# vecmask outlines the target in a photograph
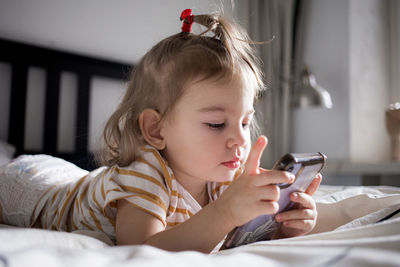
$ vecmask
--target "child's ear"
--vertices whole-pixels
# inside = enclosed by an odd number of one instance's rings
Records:
[[[156,110],[152,109],[145,109],[139,116],[139,126],[143,136],[149,145],[154,147],[159,150],[163,150],[165,147],[165,143],[164,138],[160,135],[161,127],[161,115]]]

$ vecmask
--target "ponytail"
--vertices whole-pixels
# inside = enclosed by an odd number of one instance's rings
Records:
[[[202,36],[210,32],[214,34],[212,38],[220,39],[222,46],[226,48],[226,52],[233,58],[233,66],[237,66],[238,61],[244,61],[254,74],[257,81],[259,90],[257,90],[258,93],[264,89],[263,77],[262,72],[259,68],[260,61],[257,57],[254,49],[249,45],[254,44],[259,44],[259,42],[252,41],[244,30],[238,25],[233,22],[226,19],[218,13],[211,14],[192,15],[192,21],[204,26],[206,30],[198,35]]]

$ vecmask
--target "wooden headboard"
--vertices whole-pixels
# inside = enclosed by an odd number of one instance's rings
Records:
[[[12,69],[10,103],[8,130],[8,142],[16,147],[16,156],[23,154],[47,154],[62,158],[76,164],[82,168],[90,170],[96,167],[92,155],[88,150],[88,136],[90,83],[93,76],[124,80],[128,78],[132,65],[63,52],[7,40],[0,39],[0,62],[10,63]],[[44,110],[43,146],[41,150],[28,150],[24,149],[24,143],[28,72],[29,67],[40,67],[46,71]],[[57,147],[60,94],[60,76],[63,71],[73,72],[77,77],[77,104],[75,137],[75,148],[73,152],[67,153],[61,153],[57,151]]]

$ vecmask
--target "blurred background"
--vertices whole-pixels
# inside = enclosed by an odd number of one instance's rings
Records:
[[[386,118],[389,105],[400,101],[400,0],[309,0],[255,1],[193,0],[121,0],[117,1],[97,0],[0,0],[0,38],[17,41],[62,51],[134,65],[158,41],[181,30],[179,18],[181,11],[189,7],[197,14],[219,11],[248,30],[250,36],[254,41],[268,41],[256,47],[262,60],[268,89],[257,104],[258,118],[262,131],[270,140],[262,161],[264,167],[269,168],[283,154],[289,152],[322,152],[329,158],[323,171],[325,184],[342,185],[368,185],[373,184],[400,185],[400,162],[393,158],[393,139],[400,140],[399,133],[388,133]],[[96,150],[104,122],[116,106],[123,93],[127,81],[100,78],[92,78],[89,133],[90,137],[89,147],[92,151]],[[41,128],[43,111],[40,94],[44,94],[45,73],[39,68],[32,67],[29,72],[28,103],[25,146],[34,148],[41,146]],[[65,72],[62,76],[61,113],[58,149],[67,151],[73,143],[72,139],[74,120],[69,114],[74,107],[74,87],[76,83],[74,75]],[[7,140],[10,87],[10,66],[0,61],[0,140]],[[392,124],[397,127],[400,121],[393,120]]]

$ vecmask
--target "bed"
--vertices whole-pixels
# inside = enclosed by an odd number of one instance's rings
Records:
[[[94,76],[126,81],[133,66],[128,64],[59,51],[8,40],[0,39],[0,62],[9,64],[12,68],[10,85],[11,89],[8,114],[8,140],[4,140],[16,150],[14,156],[25,154],[47,154],[65,159],[85,169],[91,170],[96,167],[92,154],[88,149],[89,112],[91,91],[91,83]],[[41,132],[42,146],[32,148],[26,147],[27,131],[28,104],[29,70],[33,67],[44,70],[45,84],[43,100],[37,102],[44,105],[43,116],[43,128]],[[59,151],[58,140],[60,136],[58,131],[60,115],[61,97],[61,79],[63,73],[73,73],[76,77],[76,96],[74,125],[70,125],[74,128],[74,143],[72,148],[67,151]],[[28,110],[35,112],[39,113],[39,110]]]
[[[305,236],[287,239],[259,242],[231,249],[204,254],[194,251],[170,252],[145,245],[116,247],[104,234],[88,231],[78,231],[70,233],[38,229],[19,228],[7,225],[0,225],[0,266],[155,266],[159,265],[190,266],[356,266],[400,266],[400,188],[385,186],[334,186],[322,185],[314,196],[316,201],[319,215],[317,225],[312,233]],[[0,62],[5,62],[12,65],[11,93],[8,126],[8,139],[0,142],[0,154],[4,163],[24,154],[45,154],[65,161],[84,171],[96,168],[92,153],[88,151],[89,90],[91,77],[100,76],[125,80],[132,66],[127,64],[52,50],[7,40],[0,40]],[[24,145],[26,105],[27,70],[29,66],[39,66],[47,70],[46,81],[46,91],[43,146],[36,150],[26,149]],[[76,73],[78,77],[77,113],[74,150],[67,153],[57,150],[57,132],[59,104],[59,89],[60,73],[65,70]]]

